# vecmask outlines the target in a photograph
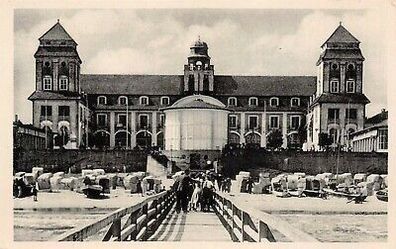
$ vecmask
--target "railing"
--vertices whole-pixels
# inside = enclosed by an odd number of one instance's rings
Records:
[[[118,209],[110,214],[82,227],[76,228],[55,238],[56,241],[82,241],[98,233],[110,225],[110,226],[101,241],[122,241],[129,240],[138,241],[147,240],[156,230],[168,213],[172,206],[175,200],[175,196],[172,191],[168,191],[150,197],[139,203],[130,207]],[[123,225],[122,223],[126,219]]]
[[[215,193],[215,204],[214,202],[215,211],[225,227],[230,234],[233,241],[242,242],[246,241],[251,242],[262,242],[264,241],[275,242],[276,240],[271,230],[276,230],[284,236],[285,236],[288,241],[306,241],[313,242],[317,240],[309,235],[293,227],[286,222],[269,214],[265,214],[261,213],[256,215],[256,217],[252,216],[252,211],[248,212],[237,206],[230,200],[221,194]]]

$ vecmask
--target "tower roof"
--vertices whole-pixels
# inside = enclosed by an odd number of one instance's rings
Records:
[[[341,22],[340,21],[340,25],[337,28],[328,39],[324,42],[322,46],[323,46],[328,43],[360,43],[360,41],[355,37],[343,26]]]
[[[58,19],[58,22],[45,33],[39,38],[40,42],[42,40],[65,40],[74,41],[72,37],[71,37],[60,23]]]
[[[199,35],[198,38],[198,39],[191,44],[192,49],[194,47],[202,47],[206,48],[208,47],[206,42],[202,41],[201,40]]]

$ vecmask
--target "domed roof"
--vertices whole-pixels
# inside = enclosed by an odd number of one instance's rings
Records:
[[[208,100],[208,96],[197,95],[194,95],[186,97],[185,98],[176,102],[171,106],[169,107],[163,108],[163,110],[180,109],[207,109],[224,110],[228,110],[224,106],[216,105],[215,102]]]
[[[198,36],[198,39],[194,42],[192,43],[191,47],[206,47],[206,48],[208,47],[206,42],[201,41],[200,36]]]

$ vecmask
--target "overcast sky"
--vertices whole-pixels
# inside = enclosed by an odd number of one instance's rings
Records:
[[[39,44],[38,38],[56,23],[57,18],[78,44],[78,52],[83,62],[82,73],[108,74],[182,74],[191,42],[199,36],[208,43],[210,56],[215,67],[215,74],[250,75],[316,75],[317,70],[315,65],[320,53],[320,46],[332,33],[341,21],[348,30],[361,41],[361,49],[366,60],[364,67],[364,92],[371,101],[367,108],[367,115],[372,115],[387,107],[387,79],[385,75],[385,42],[383,36],[384,18],[374,10],[222,10],[199,9],[115,10],[47,10],[43,9],[29,10],[15,10],[14,23],[15,67],[14,110],[23,122],[31,123],[32,104],[26,99],[35,89],[35,62],[33,56]]]

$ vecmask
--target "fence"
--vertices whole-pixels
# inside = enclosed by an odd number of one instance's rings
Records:
[[[105,233],[101,241],[120,241],[131,240],[138,241],[147,240],[156,230],[166,216],[175,201],[175,194],[171,191],[167,191],[150,197],[138,204],[125,208],[121,208],[108,215],[82,227],[76,228],[59,236],[55,241],[83,241],[92,236],[97,235],[108,226],[110,226]]]
[[[239,207],[229,199],[215,192],[215,202],[214,204],[216,212],[224,226],[230,234],[233,241],[242,242],[246,241],[251,242],[276,242],[276,240],[271,229],[274,229],[283,235],[288,241],[309,242],[317,241],[316,239],[305,233],[291,226],[287,223],[271,215],[261,213],[254,218],[252,214],[252,211],[248,212]]]

